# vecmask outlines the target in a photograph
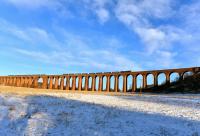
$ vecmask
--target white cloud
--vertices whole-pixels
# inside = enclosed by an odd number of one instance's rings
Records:
[[[101,9],[96,10],[96,13],[99,18],[101,23],[106,23],[104,22],[108,21],[109,17],[109,12],[105,9],[101,8]]]
[[[39,8],[47,8],[57,12],[60,17],[60,15],[63,17],[73,17],[73,13],[68,9],[69,6],[73,4],[82,7],[78,8],[79,12],[78,15],[82,15],[85,16],[85,13],[83,12],[88,12],[86,11],[88,10],[84,11],[84,7],[86,7],[86,9],[90,9],[88,14],[94,13],[98,18],[101,24],[102,24],[109,20],[110,14],[106,7],[109,4],[113,2],[109,0],[88,0],[74,1],[50,0],[33,0],[35,1],[27,0],[3,0],[3,2],[14,5],[16,7],[23,10],[26,9],[32,10],[36,10]],[[79,4],[81,5],[78,5]]]
[[[56,13],[58,17],[72,18],[74,17],[72,13],[68,10],[68,7],[67,9],[69,2],[68,4],[68,0],[67,1],[57,0],[3,0],[1,1],[0,2],[0,3],[3,2],[14,6],[20,10],[20,11],[25,12],[27,12],[24,10],[33,11],[40,10],[44,10],[48,9],[48,12],[52,11]]]
[[[171,0],[143,0],[145,1],[138,2],[138,6],[144,15],[147,15],[148,17],[163,18],[167,18],[173,15],[174,13],[173,9],[172,8],[172,4],[175,3]]]
[[[87,50],[85,54],[83,50],[81,54],[78,53],[74,54],[75,53],[71,52],[69,54],[65,51],[57,51],[43,52],[27,50],[27,49],[14,48],[13,50],[23,56],[25,56],[37,61],[48,64],[53,65],[57,65],[58,67],[62,66],[73,67],[80,67],[88,69],[92,68],[93,69],[97,69],[94,71],[109,71],[128,70],[138,70],[142,68],[134,62],[130,59],[129,59],[125,56],[116,52],[109,52],[106,50],[101,50],[97,51],[91,50]],[[77,53],[80,50],[76,50]]]
[[[10,23],[5,20],[0,18],[0,31],[3,32],[8,33],[12,35],[17,37],[18,38],[25,40],[30,40],[26,33],[22,30],[17,28],[16,26]]]
[[[169,0],[153,0],[135,1],[126,0],[124,1],[120,1],[117,6],[116,9],[116,17],[122,22],[126,25],[137,34],[138,34],[141,40],[145,43],[147,50],[150,54],[155,52],[158,49],[165,47],[165,46],[170,44],[171,41],[168,41],[169,38],[165,31],[165,28],[164,30],[159,28],[158,26],[154,27],[149,18],[153,19],[154,18],[167,18],[174,12],[171,8],[171,1]]]
[[[195,31],[193,30],[197,30],[200,31],[199,25],[200,23],[200,1],[197,0],[197,1],[191,3],[183,6],[181,7],[179,12],[180,20],[181,21],[183,22],[184,26],[190,30]]]
[[[94,13],[98,18],[101,24],[103,24],[109,20],[110,18],[110,12],[108,8],[107,7],[108,5],[112,5],[113,1],[111,0],[82,0],[83,3],[86,8],[87,6],[87,10],[88,8],[90,13]]]
[[[164,68],[178,67],[180,66],[179,62],[175,61],[174,58],[177,54],[176,52],[164,51],[156,51],[155,59],[154,60],[156,64],[158,64]]]
[[[134,3],[136,2],[130,1],[124,0],[126,1],[119,1],[116,7],[115,12],[117,18],[126,25],[130,27],[134,27],[142,25],[146,25],[147,21],[146,19],[141,16],[142,14],[142,10]]]
[[[136,33],[140,36],[147,47],[146,47],[148,52],[147,53],[151,54],[153,53],[160,48],[163,48],[161,47],[166,46],[167,40],[166,42],[167,38],[166,40],[166,34],[163,32],[157,29],[151,28],[137,28],[136,31]]]
[[[45,45],[49,48],[57,49],[61,49],[60,46],[61,43],[57,40],[56,39],[53,34],[48,33],[46,30],[36,27],[18,27],[15,25],[5,20],[0,18],[0,32],[2,32],[11,36],[15,37],[20,40],[29,44],[30,47],[31,45],[38,46]]]
[[[123,1],[118,1],[115,11],[116,15],[117,18],[124,23],[130,27],[132,27],[133,31],[135,28],[136,27],[147,27],[151,26],[151,21],[150,23],[149,18],[153,19],[154,18],[167,18],[171,16],[172,16],[174,11],[172,10],[171,5],[172,1],[170,0],[146,0],[142,1],[130,0],[125,0]]]
[[[14,48],[15,51],[26,56],[28,56],[39,60],[51,62],[50,60],[51,60],[48,55],[45,54],[45,53],[33,51],[27,50],[16,48]]]

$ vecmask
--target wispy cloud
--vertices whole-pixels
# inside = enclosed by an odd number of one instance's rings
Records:
[[[0,31],[4,33],[14,37],[24,42],[28,43],[28,46],[32,46],[30,45],[37,46],[47,46],[49,48],[57,49],[61,49],[60,44],[60,42],[56,39],[54,35],[49,33],[45,30],[37,27],[18,27],[15,25],[1,18],[0,19]]]
[[[148,52],[150,53],[154,53],[157,49],[162,49],[160,48],[164,47],[170,43],[168,41],[169,39],[165,29],[161,29],[157,26],[153,26],[153,25],[150,20],[155,19],[164,19],[168,18],[173,15],[173,11],[170,4],[173,3],[169,0],[153,0],[136,2],[136,1],[125,0],[118,3],[116,10],[116,14],[117,18],[132,30],[136,33],[138,34],[141,39],[145,44]]]
[[[48,32],[41,28],[32,27],[24,28],[18,27],[4,20],[3,22],[1,19],[0,23],[3,24],[3,30],[0,30],[17,38],[31,44],[23,48],[23,46],[17,46],[13,43],[14,47],[12,47],[12,52],[16,53],[21,56],[27,58],[27,57],[32,60],[51,65],[55,66],[56,65],[62,67],[82,67],[86,70],[101,71],[108,71],[125,70],[140,69],[139,65],[126,55],[122,53],[118,49],[123,43],[114,37],[103,37],[99,40],[94,37],[90,37],[74,34],[64,30],[65,29],[59,28],[63,31],[56,30],[63,38],[63,40],[58,39],[53,33]],[[97,48],[92,46],[97,43],[101,45]],[[39,52],[38,48],[43,48],[45,49]],[[19,32],[21,33],[16,33],[16,31]]]

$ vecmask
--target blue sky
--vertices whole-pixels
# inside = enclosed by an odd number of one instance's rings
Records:
[[[0,75],[17,74],[34,74],[38,73],[51,74],[58,74],[80,72],[96,72],[130,70],[144,70],[187,67],[196,66],[200,66],[200,35],[200,0],[115,0],[36,0],[32,1],[28,0],[1,0],[0,5],[0,64],[1,68]]]

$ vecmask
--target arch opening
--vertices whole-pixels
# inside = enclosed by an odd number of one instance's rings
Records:
[[[95,90],[98,91],[99,87],[99,76],[96,76],[95,79]]]
[[[67,83],[67,78],[65,76],[63,80],[65,81],[63,81],[64,83],[63,88],[66,89]]]
[[[88,78],[88,90],[91,91],[92,89],[92,77],[90,75]]]
[[[167,84],[166,83],[166,77],[165,73],[160,73],[158,76],[158,84],[159,86]]]
[[[43,83],[43,79],[44,78],[40,77],[38,79],[38,88],[42,88]]]
[[[183,76],[183,80],[184,79],[193,75],[194,73],[190,71],[186,71],[188,72],[184,72]]]
[[[49,90],[50,86],[50,77],[48,77],[47,80],[47,87]]]
[[[176,72],[174,72],[170,74],[170,83],[176,82],[180,79],[180,75]]]
[[[132,75],[128,75],[127,78],[127,92],[132,92],[133,80],[133,76]]]
[[[101,86],[103,86],[102,90],[105,91],[106,91],[107,81],[107,76],[103,76],[103,83],[102,81],[103,85]]]
[[[138,76],[137,74],[136,80],[137,84],[136,85],[137,90],[138,89],[142,88],[143,82],[143,77],[140,73]]]
[[[82,90],[85,90],[85,77],[82,77]]]
[[[110,91],[113,92],[114,92],[114,88],[115,80],[114,76],[111,76],[110,79]]]
[[[58,88],[61,88],[61,78],[59,76],[58,81]]]
[[[147,88],[153,87],[154,85],[154,78],[153,74],[148,74],[146,80],[147,78]]]

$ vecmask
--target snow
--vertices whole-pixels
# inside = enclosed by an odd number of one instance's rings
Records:
[[[132,96],[121,96],[98,95],[92,94],[70,93],[51,93],[44,95],[34,95],[0,94],[0,135],[15,136],[25,136],[62,135],[73,136],[71,135],[92,136],[135,136],[145,136],[149,135],[156,136],[196,136],[200,135],[200,95],[154,95],[148,94],[140,96],[136,94]]]

